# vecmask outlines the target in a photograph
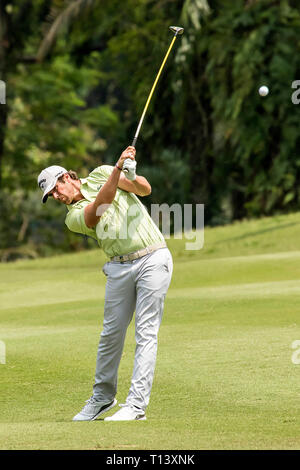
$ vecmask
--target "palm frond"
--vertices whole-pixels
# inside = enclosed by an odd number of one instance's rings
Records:
[[[200,21],[201,17],[205,16],[210,13],[210,8],[207,0],[185,0],[182,10],[182,18],[183,22],[187,25],[191,24],[194,29],[196,30],[200,29],[201,25]]]
[[[97,4],[100,0],[75,0],[70,3],[62,12],[59,12],[57,8],[51,10],[49,14],[48,19],[51,23],[50,27],[46,33],[44,38],[38,50],[36,60],[39,62],[43,61],[46,56],[50,50],[53,46],[59,34],[63,31],[67,29],[74,20],[78,19],[81,15],[85,13]]]

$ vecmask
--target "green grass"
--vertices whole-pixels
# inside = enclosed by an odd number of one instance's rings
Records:
[[[300,366],[292,362],[292,341],[300,339],[299,317],[300,311],[300,213],[243,222],[224,227],[206,228],[204,249],[197,251],[185,251],[186,240],[169,240],[168,244],[174,258],[174,274],[165,305],[164,316],[160,331],[158,356],[154,384],[145,422],[109,423],[101,419],[90,423],[74,423],[70,420],[81,408],[92,393],[97,345],[102,326],[105,280],[101,270],[105,258],[99,250],[30,261],[23,261],[0,265],[0,339],[6,344],[6,364],[0,364],[0,449],[116,449],[120,450],[155,449],[299,449],[300,393]],[[134,356],[134,327],[130,324],[119,372],[118,401],[124,403],[129,388]]]

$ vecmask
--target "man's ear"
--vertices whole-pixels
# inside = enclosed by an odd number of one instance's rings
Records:
[[[70,178],[71,179],[69,174],[68,173],[64,173],[66,174],[63,174],[63,182],[67,183],[65,182],[70,182]]]

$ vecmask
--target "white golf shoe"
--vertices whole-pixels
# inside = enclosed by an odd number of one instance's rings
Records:
[[[122,421],[141,420],[146,420],[145,412],[136,410],[132,407],[126,404],[120,404],[121,409],[118,411],[113,415],[104,419],[104,421]]]
[[[111,403],[105,404],[102,402],[95,400],[92,396],[90,399],[85,402],[87,403],[79,413],[73,417],[73,421],[92,421],[96,419],[101,415],[109,410],[114,406],[116,405],[117,401],[115,398]]]

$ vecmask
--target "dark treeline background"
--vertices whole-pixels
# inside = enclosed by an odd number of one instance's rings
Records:
[[[137,145],[138,172],[150,179],[153,194],[142,200],[147,207],[152,203],[205,203],[205,225],[219,225],[241,219],[299,210],[300,153],[300,107],[293,103],[292,96],[297,90],[291,86],[300,76],[300,7],[298,1],[284,0],[156,0],[24,0],[12,1],[0,0],[0,79],[6,82],[6,104],[0,104],[0,261],[7,261],[22,257],[42,256],[94,247],[94,242],[69,232],[63,224],[66,208],[50,200],[45,206],[41,204],[41,193],[37,186],[37,176],[44,167],[57,164],[76,171],[82,178],[98,165],[115,163],[122,150],[130,144],[147,97],[159,67],[172,38],[169,25],[179,25],[185,27],[185,33],[176,41],[153,97]],[[269,86],[270,94],[264,99],[256,92],[262,84]]]

